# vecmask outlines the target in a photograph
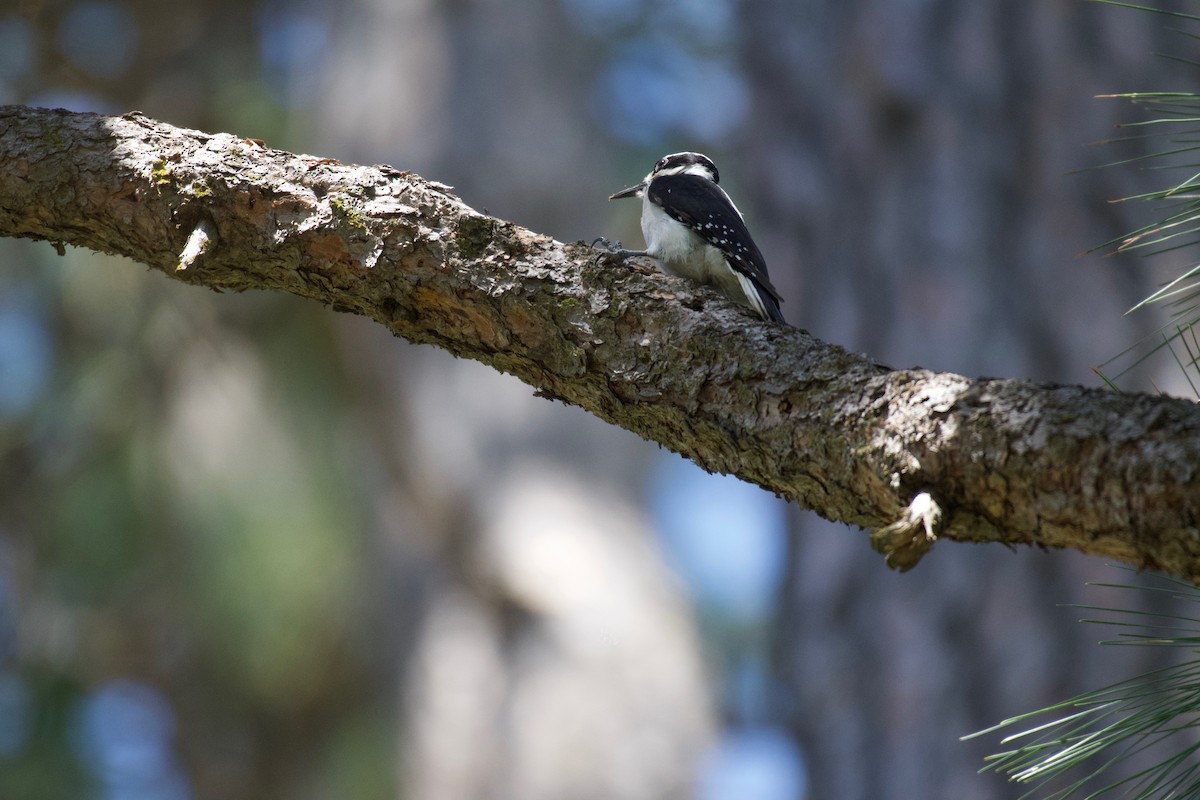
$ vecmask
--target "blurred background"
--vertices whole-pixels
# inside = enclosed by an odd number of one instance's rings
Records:
[[[1085,581],[1130,580],[1098,558],[943,543],[911,574],[890,573],[860,531],[829,523],[732,478],[708,475],[678,457],[479,365],[390,338],[381,327],[284,295],[206,293],[109,256],[0,239],[0,798],[514,798],[1015,799],[1022,790],[978,769],[996,741],[958,741],[964,733],[1157,665],[1151,651],[1095,647],[1100,635],[1058,604],[1111,600]],[[0,102],[120,113],[135,109],[173,124],[264,139],[271,146],[359,163],[388,163],[452,185],[467,204],[560,239],[641,241],[636,203],[606,203],[665,153],[694,148],[712,155],[766,257],[790,322],[895,366],[1098,385],[1092,369],[1160,325],[1151,312],[1122,317],[1172,263],[1078,255],[1137,226],[1142,210],[1106,202],[1158,185],[1136,165],[1066,173],[1139,153],[1139,143],[1088,149],[1138,112],[1097,93],[1196,88],[1196,68],[1156,56],[1196,49],[1161,17],[1073,0],[442,0],[189,0],[4,0],[0,5]],[[1165,359],[1126,374],[1123,388],[1183,391],[1178,367]]]

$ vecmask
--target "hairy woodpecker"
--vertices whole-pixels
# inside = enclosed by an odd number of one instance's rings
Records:
[[[701,153],[684,152],[663,156],[641,183],[610,195],[609,200],[632,197],[643,198],[641,225],[646,244],[645,252],[616,249],[618,255],[647,255],[655,258],[666,271],[713,287],[732,300],[753,310],[764,319],[784,322],[779,306],[782,301],[770,280],[764,258],[751,237],[741,214],[724,190],[718,185],[719,173],[713,161]]]

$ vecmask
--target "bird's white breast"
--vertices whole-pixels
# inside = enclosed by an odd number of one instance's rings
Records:
[[[665,271],[705,284],[722,284],[732,280],[736,285],[736,280],[721,251],[709,244],[700,236],[681,223],[675,220],[647,197],[643,201],[641,224],[647,252],[658,260]]]

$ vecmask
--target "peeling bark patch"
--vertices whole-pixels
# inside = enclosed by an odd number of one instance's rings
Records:
[[[353,261],[350,256],[347,244],[342,237],[329,233],[319,233],[308,237],[306,243],[306,251],[309,258],[314,261],[336,267],[348,267],[352,265]]]
[[[546,365],[547,369],[556,375],[566,377],[578,377],[584,374],[586,367],[586,358],[582,350],[566,339],[555,326],[534,312],[528,300],[518,297],[503,301],[501,307],[505,323],[515,340],[515,344],[524,349],[532,360]]]
[[[421,308],[423,313],[432,318],[426,321],[429,326],[437,328],[440,334],[455,341],[474,342],[493,352],[507,349],[511,341],[502,322],[495,318],[488,307],[459,303],[434,290],[421,286],[414,289],[412,295],[413,303]]]

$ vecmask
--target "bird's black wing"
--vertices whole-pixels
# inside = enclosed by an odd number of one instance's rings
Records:
[[[680,174],[660,176],[651,181],[647,190],[650,201],[661,208],[670,216],[688,227],[725,254],[731,268],[750,279],[770,296],[776,307],[782,302],[778,292],[770,281],[765,260],[750,234],[740,214],[726,193],[716,184],[697,175]]]

